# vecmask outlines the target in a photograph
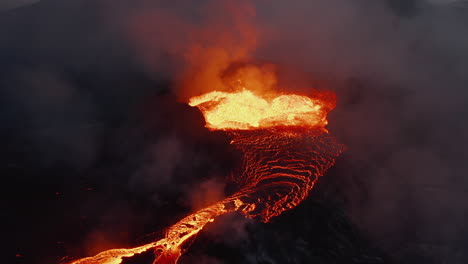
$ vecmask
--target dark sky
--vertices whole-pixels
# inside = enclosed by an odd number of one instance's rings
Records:
[[[177,82],[187,63],[180,51],[194,38],[185,33],[196,28],[217,29],[206,22],[230,15],[225,9],[203,9],[208,1],[76,0],[63,1],[43,0],[36,4],[0,12],[0,172],[3,182],[5,225],[8,257],[21,263],[51,263],[66,255],[82,256],[110,246],[127,246],[146,241],[143,235],[161,230],[192,209],[192,197],[207,201],[223,187],[223,175],[233,167],[237,156],[226,147],[229,140],[224,134],[205,131],[200,113],[181,103]],[[466,3],[442,4],[438,1],[315,0],[279,1],[251,0],[256,12],[253,21],[261,29],[250,60],[271,62],[285,68],[284,81],[306,80],[336,91],[338,106],[331,114],[329,129],[348,149],[303,205],[268,225],[246,222],[236,217],[226,218],[225,226],[214,226],[193,245],[195,254],[187,256],[186,263],[232,263],[215,254],[217,250],[205,245],[212,241],[231,257],[238,256],[238,263],[306,263],[307,259],[320,263],[344,263],[351,258],[356,263],[367,263],[364,256],[380,256],[376,263],[389,256],[399,263],[466,263],[468,202],[468,167],[467,163],[468,127],[465,121],[468,113],[468,9]],[[239,238],[223,239],[223,234],[240,233]],[[278,244],[297,245],[281,251]],[[317,247],[331,253],[322,258]],[[290,234],[283,243],[270,243]],[[327,236],[337,240],[336,244],[325,240]],[[333,248],[341,243],[347,250]],[[295,226],[307,226],[307,232]]]

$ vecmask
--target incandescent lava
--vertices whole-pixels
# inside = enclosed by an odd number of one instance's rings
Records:
[[[336,106],[333,100],[325,100],[326,96],[312,98],[294,94],[278,94],[272,93],[260,95],[243,88],[232,93],[216,91],[190,98],[189,104],[200,109],[205,117],[206,127],[211,130],[223,130],[232,137],[231,145],[243,153],[242,165],[228,178],[238,186],[238,192],[214,204],[187,216],[166,230],[165,237],[157,241],[131,249],[114,249],[102,252],[95,256],[74,261],[69,264],[120,264],[123,258],[154,249],[156,256],[153,264],[175,264],[183,252],[186,241],[198,234],[206,224],[215,221],[216,217],[228,213],[238,211],[248,217],[266,222],[286,210],[293,208],[306,198],[318,179],[330,168],[343,150],[343,146],[337,143],[325,128],[327,124],[327,114]]]

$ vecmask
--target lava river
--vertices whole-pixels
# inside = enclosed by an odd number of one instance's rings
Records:
[[[189,104],[200,109],[205,117],[206,127],[211,130],[222,130],[232,137],[231,145],[243,153],[242,164],[232,175],[230,180],[237,184],[239,191],[225,199],[191,214],[167,229],[163,238],[145,245],[129,249],[113,249],[102,252],[94,256],[73,261],[69,264],[120,264],[124,258],[150,250],[154,250],[156,256],[153,264],[176,264],[183,251],[185,242],[201,231],[206,224],[214,221],[218,216],[228,213],[238,211],[247,217],[265,222],[287,210],[293,208],[305,199],[316,182],[333,164],[343,150],[343,146],[335,141],[325,128],[327,124],[327,114],[334,108],[335,102],[324,96],[309,97],[295,94],[272,94],[261,96],[244,88],[232,93],[217,91],[191,98]]]

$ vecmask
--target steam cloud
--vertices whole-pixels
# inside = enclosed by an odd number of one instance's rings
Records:
[[[33,4],[40,1],[41,0],[5,0],[0,3],[0,10],[4,10],[9,9],[16,8],[27,5]]]
[[[26,8],[2,13],[0,19],[0,101],[2,126],[0,131],[6,143],[11,137],[19,140],[10,143],[11,148],[24,148],[30,159],[40,158],[41,167],[63,162],[71,168],[85,170],[98,160],[102,135],[115,128],[114,120],[131,112],[144,97],[164,89],[164,85],[146,85],[162,80],[172,80],[180,100],[213,88],[205,84],[222,83],[211,78],[232,61],[261,61],[272,62],[292,71],[283,73],[286,80],[296,80],[298,86],[319,80],[338,93],[338,107],[331,115],[329,128],[348,148],[344,158],[328,176],[345,199],[348,213],[359,227],[370,234],[378,244],[404,259],[407,254],[426,255],[438,262],[460,263],[468,257],[462,253],[468,244],[464,219],[468,211],[466,150],[468,145],[468,125],[463,121],[467,114],[468,52],[468,9],[463,1],[450,4],[439,1],[308,0],[286,1],[258,0],[225,5],[210,1],[174,1],[170,4],[163,1],[41,1],[32,12]],[[161,201],[160,188],[181,180],[173,175],[188,169],[182,165],[196,154],[182,147],[187,145],[179,134],[170,129],[148,147],[116,147],[123,155],[144,149],[151,166],[127,164],[132,176],[128,179],[130,191],[137,192],[157,181],[159,188],[143,191],[153,193],[155,201]],[[119,133],[132,126],[124,116]],[[112,81],[116,75],[125,75],[124,81]],[[194,90],[186,91],[187,82],[192,82]],[[205,196],[198,193],[187,196]]]

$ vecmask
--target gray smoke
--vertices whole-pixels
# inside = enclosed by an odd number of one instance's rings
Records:
[[[259,51],[260,57],[294,66],[320,78],[326,78],[335,86],[338,96],[338,107],[332,114],[329,129],[348,146],[345,163],[336,173],[345,176],[342,189],[348,200],[348,211],[356,223],[388,249],[402,255],[422,254],[439,263],[462,263],[468,257],[462,252],[467,245],[467,231],[463,224],[468,210],[466,186],[468,182],[468,168],[465,164],[468,126],[463,120],[468,111],[466,86],[468,82],[468,37],[466,30],[468,23],[468,9],[462,5],[434,5],[420,1],[343,1],[339,0],[325,1],[312,1],[276,2],[265,8],[258,8],[260,13],[275,30],[270,39]]]
[[[468,209],[468,167],[466,163],[468,140],[468,126],[465,121],[468,110],[466,86],[468,82],[468,10],[466,1],[380,0],[299,0],[293,1],[251,0],[256,9],[255,21],[261,30],[253,59],[275,63],[296,73],[284,73],[284,77],[294,80],[294,74],[315,81],[326,81],[324,87],[336,90],[339,104],[331,115],[329,129],[349,149],[330,174],[346,200],[347,212],[355,223],[385,249],[402,258],[415,255],[426,257],[435,263],[461,263],[467,259],[466,252],[468,231],[464,224]],[[7,135],[20,130],[26,141],[33,143],[24,151],[39,156],[45,167],[60,160],[81,168],[89,167],[95,160],[99,147],[99,138],[105,129],[102,123],[132,110],[143,97],[161,88],[141,85],[131,79],[139,77],[154,80],[162,77],[172,79],[180,73],[181,55],[173,44],[191,40],[186,31],[212,15],[223,17],[225,10],[201,13],[200,8],[206,1],[120,1],[45,1],[38,3],[33,11],[15,10],[0,13],[0,73],[2,121],[1,135]],[[162,188],[172,183],[174,172],[190,151],[182,148],[178,136],[168,133],[148,146],[145,157],[147,164],[139,165],[128,181],[132,191],[144,189],[156,183]],[[133,75],[128,81],[112,83],[113,77]]]
[[[6,10],[16,8],[33,4],[38,2],[41,0],[3,0],[0,4],[0,10]]]

